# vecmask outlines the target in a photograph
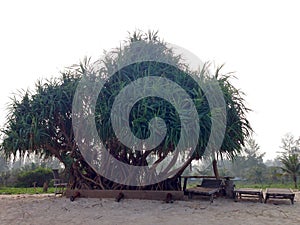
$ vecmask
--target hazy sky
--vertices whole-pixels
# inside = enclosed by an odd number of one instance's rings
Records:
[[[300,135],[299,77],[300,41],[300,17],[298,1],[229,1],[164,1],[160,0],[142,1],[66,1],[34,1],[30,0],[22,1],[11,0],[0,2],[0,63],[1,67],[0,108],[0,126],[4,125],[6,104],[18,89],[25,89],[33,85],[38,78],[49,78],[57,75],[66,67],[79,62],[86,56],[91,56],[95,61],[106,50],[116,47],[128,36],[128,31],[139,29],[146,31],[150,29],[159,31],[159,35],[166,41],[184,47],[195,54],[204,61],[213,60],[219,64],[226,63],[225,71],[235,71],[238,79],[234,81],[235,85],[246,93],[247,106],[254,111],[249,115],[249,119],[255,132],[255,139],[261,147],[261,151],[266,152],[266,159],[273,158],[281,143],[281,137],[289,131],[296,136]]]

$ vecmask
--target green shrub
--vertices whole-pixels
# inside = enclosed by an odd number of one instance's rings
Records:
[[[35,181],[37,187],[42,187],[45,181],[49,183],[53,177],[52,170],[47,168],[39,167],[33,170],[20,172],[17,177],[16,187],[32,187]]]

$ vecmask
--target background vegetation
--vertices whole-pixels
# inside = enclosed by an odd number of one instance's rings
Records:
[[[277,152],[277,156],[275,159],[263,161],[265,153],[261,151],[259,145],[252,139],[248,139],[243,149],[242,153],[233,160],[228,160],[226,159],[218,161],[218,167],[221,176],[233,176],[237,187],[257,187],[261,188],[272,187],[287,187],[297,189],[299,184],[300,168],[299,158],[300,148],[299,139],[296,139],[292,134],[286,134],[282,139],[281,151]],[[202,174],[209,175],[213,174],[211,162],[204,161],[200,164],[194,164],[192,170],[186,170],[184,174],[191,174],[195,175]]]
[[[293,161],[285,165],[282,161],[282,157],[292,155],[299,157],[299,151],[300,147],[298,139],[295,139],[293,135],[288,134],[282,138],[282,151],[278,152],[278,157],[272,160],[263,161],[264,153],[260,151],[258,144],[252,139],[247,140],[242,154],[236,157],[234,161],[225,159],[218,161],[219,172],[221,176],[233,176],[236,187],[241,187],[266,188],[270,187],[285,188],[291,188],[296,189],[293,176],[293,172],[289,173],[286,169],[289,164],[296,165],[295,167],[291,167],[296,169],[297,185],[299,185],[300,172],[299,169],[297,171],[297,162]],[[51,180],[53,178],[51,168],[58,168],[59,164],[54,160],[42,160],[38,157],[28,156],[27,159],[22,158],[10,163],[0,156],[1,165],[0,176],[0,194],[18,194],[27,193],[31,194],[38,193],[43,193],[42,185],[44,180],[49,182],[49,188],[48,193],[53,193],[54,191]],[[184,171],[184,175],[213,175],[212,162],[203,160],[199,163],[195,163]],[[38,188],[33,189],[33,182],[41,181],[41,182],[36,183]]]

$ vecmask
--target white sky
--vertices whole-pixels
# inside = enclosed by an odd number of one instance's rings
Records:
[[[235,85],[246,93],[247,106],[254,111],[249,115],[249,119],[255,132],[255,139],[261,147],[261,151],[266,152],[266,159],[273,158],[279,149],[283,135],[290,132],[296,136],[300,135],[300,123],[299,88],[300,31],[299,27],[300,17],[299,8],[300,4],[295,1],[234,1],[230,0],[222,1],[165,1],[159,0],[141,1],[64,1],[60,0],[44,1],[34,0],[18,1],[12,0],[0,2],[0,66],[1,79],[0,86],[0,124],[1,128],[5,120],[5,109],[10,97],[21,88],[25,89],[33,85],[39,78],[56,76],[66,67],[79,62],[86,56],[91,56],[95,60],[102,54],[103,50],[108,50],[119,45],[122,40],[126,39],[128,31],[132,32],[136,29],[147,30],[159,30],[159,35],[166,41],[188,49],[204,61],[214,60],[219,64],[226,63],[226,71],[236,71],[238,80],[234,81]]]

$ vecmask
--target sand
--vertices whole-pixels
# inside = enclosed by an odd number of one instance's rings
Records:
[[[230,224],[234,225],[238,224],[249,225],[261,224],[284,225],[300,224],[300,202],[299,193],[296,193],[295,205],[291,205],[290,200],[271,200],[266,204],[259,203],[258,201],[249,199],[236,202],[232,200],[219,197],[212,204],[206,199],[198,199],[186,201],[176,201],[172,204],[168,204],[161,201],[124,199],[118,203],[113,199],[79,198],[72,202],[67,198],[50,195],[0,195],[0,225],[29,224],[35,225],[60,224],[85,224],[90,225],[94,224],[109,225],[163,225],[179,225],[207,224],[211,225]]]

